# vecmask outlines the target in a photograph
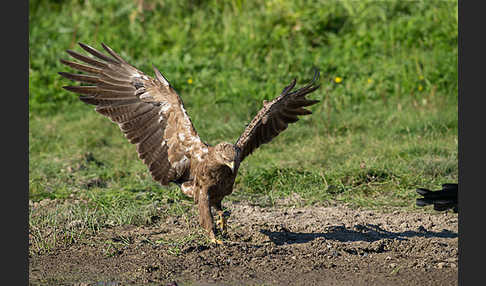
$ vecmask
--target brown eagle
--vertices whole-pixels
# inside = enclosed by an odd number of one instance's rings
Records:
[[[215,208],[218,218],[216,225],[221,232],[226,232],[226,220],[221,203],[223,198],[231,193],[240,163],[257,148],[262,144],[268,143],[281,132],[287,128],[288,124],[298,121],[298,116],[312,114],[305,108],[320,101],[307,99],[306,95],[318,89],[320,85],[315,85],[319,75],[316,69],[313,81],[298,90],[292,91],[296,83],[296,79],[283,89],[282,93],[270,102],[264,101],[263,107],[248,125],[235,144],[223,142],[211,147],[200,139],[184,107],[182,100],[164,76],[154,66],[155,78],[150,77],[128,63],[102,42],[102,46],[109,56],[83,43],[78,43],[82,48],[94,57],[86,56],[71,50],[67,50],[68,54],[82,63],[61,59],[62,63],[84,73],[80,74],[60,72],[63,77],[91,85],[71,86],[63,86],[66,90],[81,94],[80,98],[83,102],[97,106],[95,110],[117,124],[131,144],[136,144],[139,157],[148,167],[153,179],[166,186],[171,182],[176,183],[185,195],[193,198],[198,207],[200,225],[207,231],[212,242],[222,243],[216,239],[211,207]]]

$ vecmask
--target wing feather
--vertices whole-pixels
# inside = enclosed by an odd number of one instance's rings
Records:
[[[144,124],[149,120],[157,115],[158,113],[157,109],[150,107],[152,108],[148,111],[132,117],[125,121],[120,123],[119,125],[120,129],[126,134],[132,130]]]
[[[131,142],[129,143],[135,144],[143,141],[154,133],[158,130],[160,129],[160,125],[158,123],[158,116],[153,116],[155,117],[150,118],[147,122],[142,125],[139,126],[139,128],[134,128],[129,131],[125,133],[126,138]]]
[[[164,186],[173,181],[183,182],[190,179],[190,158],[199,158],[193,160],[201,160],[207,149],[208,145],[201,141],[190,119],[185,110],[181,99],[163,75],[154,66],[155,78],[150,77],[129,64],[109,47],[102,43],[102,47],[108,54],[101,52],[96,49],[85,44],[79,43],[82,49],[92,56],[87,56],[71,50],[67,50],[68,54],[79,62],[61,59],[61,63],[83,73],[79,74],[75,73],[62,72],[58,74],[68,79],[89,85],[65,86],[66,90],[80,94],[79,98],[84,102],[96,106],[95,110],[117,124],[131,144],[135,144],[139,157],[147,166],[153,178]],[[183,138],[190,138],[190,142],[184,141]],[[172,146],[166,145],[170,141]]]
[[[89,57],[83,55],[71,50],[67,50],[66,52],[74,58],[91,65],[99,68],[105,69],[109,68],[107,64],[104,63]]]
[[[99,77],[90,75],[75,74],[63,72],[59,72],[59,74],[68,79],[77,81],[85,83],[98,83],[99,81]]]
[[[289,108],[285,109],[285,112],[289,114],[296,115],[309,115],[313,113],[309,110],[303,108],[297,107],[299,108],[293,108],[295,109]]]
[[[292,89],[295,87],[296,79],[283,89],[282,93],[276,98],[270,102],[265,102],[263,107],[248,125],[235,144],[240,150],[240,162],[257,148],[261,145],[269,142],[288,127],[288,124],[294,123],[299,120],[298,116],[311,114],[312,112],[303,107],[312,105],[320,101],[307,99],[306,96],[319,88],[316,84],[320,73],[316,70],[312,81],[304,87],[292,92]]]
[[[79,43],[80,46],[85,50],[96,57],[105,61],[105,62],[114,63],[116,64],[121,63],[118,59],[110,57],[107,56],[93,48],[83,43]]]
[[[90,104],[100,106],[115,106],[126,105],[130,104],[137,103],[139,100],[135,98],[126,100],[114,99],[99,99],[93,96],[80,96],[79,99],[88,104]]]
[[[69,61],[62,59],[61,58],[60,62],[75,69],[89,73],[96,74],[101,74],[102,70],[101,69],[86,65],[75,62]]]
[[[162,156],[163,152],[166,152],[167,146],[164,144],[156,144],[156,146],[149,152],[147,152],[139,154],[139,158],[143,160],[144,164],[148,165],[148,166],[155,161],[161,156]]]
[[[108,106],[100,106],[96,108],[96,111],[105,116],[109,117],[113,122],[117,123],[121,123],[125,122],[131,118],[134,118],[152,110],[152,106],[144,103],[139,102],[134,104],[124,105],[114,107]]]
[[[298,121],[299,120],[297,116],[289,113],[285,112],[285,110],[281,110],[283,111],[279,112],[279,117],[283,119],[286,123],[294,123]]]

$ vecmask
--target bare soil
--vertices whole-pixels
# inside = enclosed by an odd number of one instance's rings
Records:
[[[385,212],[355,209],[342,206],[320,207],[315,206],[299,207],[262,207],[240,203],[225,203],[230,212],[229,232],[224,245],[212,245],[197,239],[190,239],[186,242],[170,243],[199,231],[196,218],[191,219],[174,217],[163,219],[149,226],[129,226],[106,228],[88,239],[55,250],[48,254],[32,254],[29,258],[29,277],[31,285],[170,285],[218,285],[457,285],[458,267],[458,216],[453,213],[408,212],[401,210]],[[107,242],[114,242],[112,248],[107,248]]]

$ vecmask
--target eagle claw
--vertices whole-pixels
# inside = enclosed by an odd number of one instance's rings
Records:
[[[222,234],[226,234],[227,232],[227,218],[229,215],[229,213],[221,211],[217,211],[219,212],[217,214],[218,218],[216,221],[216,225]]]
[[[215,238],[211,238],[210,242],[213,243],[221,245],[223,245],[223,241]]]

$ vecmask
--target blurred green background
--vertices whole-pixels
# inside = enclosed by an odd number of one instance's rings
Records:
[[[64,90],[61,86],[73,84],[57,75],[58,71],[71,71],[59,62],[60,58],[68,58],[65,49],[81,50],[76,43],[82,42],[97,48],[106,43],[134,66],[152,76],[151,64],[157,66],[180,94],[201,138],[212,145],[224,140],[234,142],[262,105],[262,101],[274,98],[296,76],[298,88],[311,79],[314,65],[321,71],[321,88],[309,97],[322,101],[311,108],[314,114],[300,120],[272,142],[260,148],[242,164],[231,200],[254,200],[262,204],[275,204],[279,199],[297,195],[302,203],[319,203],[338,202],[367,207],[397,206],[414,208],[415,186],[435,188],[446,182],[457,182],[457,109],[458,79],[457,66],[458,14],[457,1],[306,1],[302,0],[236,1],[161,1],[137,0],[123,1],[39,0],[29,2],[29,174],[30,198],[34,201],[50,198],[65,199],[72,197],[86,198],[99,207],[145,205],[154,201],[175,200],[189,201],[174,187],[165,188],[152,181],[147,169],[137,157],[134,146],[129,144],[115,125],[78,100],[77,96]]]

